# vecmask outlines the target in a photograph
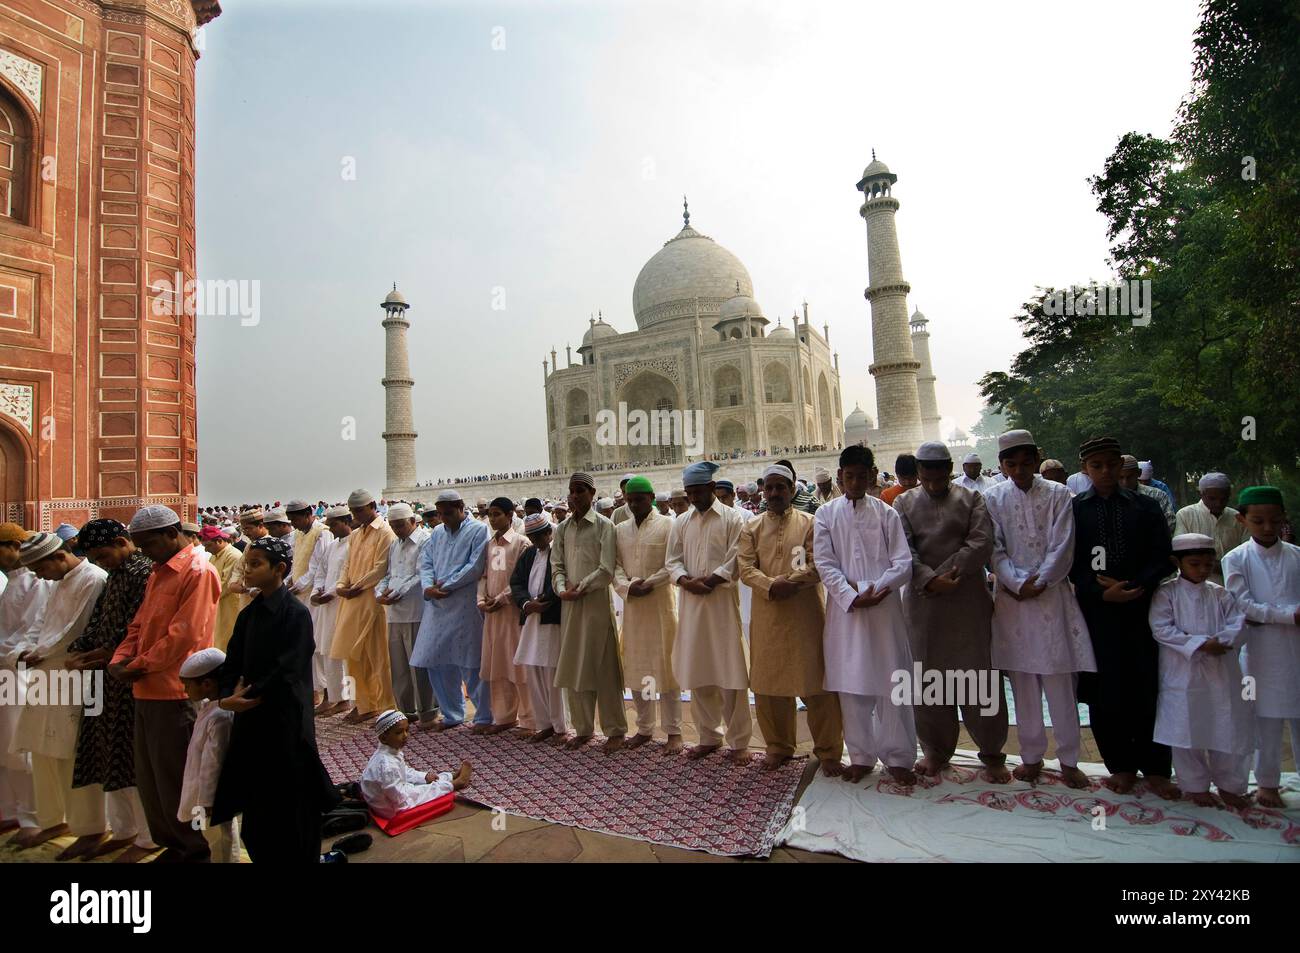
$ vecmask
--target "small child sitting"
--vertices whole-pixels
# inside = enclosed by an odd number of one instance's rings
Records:
[[[1155,593],[1149,612],[1150,629],[1159,645],[1159,689],[1154,741],[1170,746],[1178,784],[1189,800],[1198,805],[1239,809],[1249,806],[1247,792],[1253,725],[1250,704],[1242,698],[1242,674],[1238,659],[1245,620],[1244,611],[1230,592],[1208,580],[1215,568],[1214,540],[1204,534],[1182,534],[1172,539],[1172,557],[1179,569],[1179,576],[1163,583]],[[1212,780],[1218,789],[1218,799],[1209,791]]]
[[[456,774],[418,771],[408,764],[402,751],[409,735],[409,723],[401,711],[389,710],[381,714],[375,722],[380,744],[365,768],[360,781],[361,795],[377,817],[388,819],[400,813],[464,788],[470,783],[472,770],[469,761],[462,762]]]
[[[229,743],[234,713],[220,708],[216,701],[219,695],[218,671],[226,659],[225,653],[213,646],[191,654],[180,667],[179,675],[189,700],[200,706],[188,746],[179,804],[178,819],[198,826],[210,846],[212,863],[239,863],[240,853],[237,819],[217,825],[210,824],[215,792]]]

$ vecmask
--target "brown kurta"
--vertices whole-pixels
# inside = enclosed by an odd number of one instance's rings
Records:
[[[755,694],[807,697],[823,693],[824,673],[823,634],[825,615],[824,598],[813,558],[814,516],[791,508],[779,516],[769,511],[746,523],[740,537],[737,563],[741,581],[754,590],[750,636],[751,669],[750,686]],[[803,587],[794,596],[782,601],[773,601],[767,596],[774,578],[784,576]]]

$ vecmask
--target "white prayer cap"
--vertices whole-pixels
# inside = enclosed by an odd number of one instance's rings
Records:
[[[952,459],[949,449],[944,443],[935,441],[928,441],[921,444],[914,455],[918,463],[951,463]]]
[[[285,509],[282,507],[275,507],[266,511],[263,517],[263,523],[289,523]]]
[[[19,555],[21,565],[28,566],[57,552],[65,543],[56,533],[38,532],[30,536],[20,544]]]
[[[982,461],[978,453],[971,452],[963,458],[963,465],[968,464],[982,464]],[[922,459],[918,454],[918,460]]]
[[[201,678],[214,672],[226,661],[226,654],[221,650],[214,647],[208,647],[192,654],[180,665],[179,674],[181,678]]]
[[[671,498],[669,493],[665,491],[660,491],[655,494],[655,501],[658,503],[668,502]]]
[[[359,508],[374,503],[375,499],[372,493],[364,489],[357,489],[350,493],[347,500],[347,505],[351,508]]]
[[[284,508],[287,513],[292,513],[306,510],[310,510],[314,508],[312,504],[304,500],[295,498],[287,502]]]
[[[351,516],[350,510],[345,506],[337,505],[326,509],[323,515],[324,519],[329,520],[337,518],[347,518]]]
[[[756,482],[752,481],[746,484],[746,489],[750,494],[754,493],[758,491],[758,486]]]
[[[1025,447],[1036,448],[1036,444],[1032,435],[1028,430],[1018,429],[1005,432],[998,437],[998,450],[1000,454],[1010,450]]]
[[[831,473],[824,467],[819,466],[815,468],[814,475],[815,482],[819,483],[830,482],[831,480]]]
[[[1171,543],[1173,552],[1178,553],[1205,551],[1215,552],[1215,546],[1214,541],[1210,536],[1196,533],[1188,533],[1174,536]]]
[[[1040,466],[1040,474],[1057,469],[1062,470],[1066,469],[1063,463],[1058,459],[1050,458],[1043,461]]]
[[[179,524],[182,520],[171,508],[158,504],[152,504],[140,508],[131,519],[128,530],[131,534],[145,532]]]
[[[793,472],[788,467],[778,464],[768,465],[763,474],[764,481],[770,476],[778,476],[783,478],[793,485],[795,481]],[[758,486],[755,485],[755,491]]]
[[[547,502],[543,505],[543,509],[547,511],[553,510],[555,507],[554,503]]]
[[[620,481],[620,485],[626,482],[632,478],[636,474],[629,473],[625,473]]]
[[[1211,472],[1205,474],[1198,483],[1198,490],[1212,489],[1210,488],[1219,489],[1230,490],[1231,484],[1229,477],[1225,474],[1220,472]]]
[[[390,504],[387,513],[387,519],[390,523],[396,520],[402,520],[414,518],[414,512],[410,505],[406,503],[399,502]]]
[[[1153,475],[1153,463],[1150,461],[1139,461],[1140,477],[1150,479]]]
[[[614,506],[614,500],[609,497],[603,497],[597,500],[596,505],[597,509],[601,510],[608,509],[612,509]]]
[[[197,534],[201,532],[201,528],[199,524],[191,522],[181,522],[180,525],[181,531],[193,534]]]
[[[480,497],[476,502],[476,506],[481,507],[487,507],[489,504],[489,500],[484,497]]]
[[[390,709],[380,714],[376,720],[375,727],[376,733],[382,736],[388,730],[399,723],[407,721],[405,714],[398,710]]]
[[[459,503],[463,503],[463,499],[459,493],[453,489],[448,489],[440,492],[435,499],[435,503],[447,503],[452,502]]]

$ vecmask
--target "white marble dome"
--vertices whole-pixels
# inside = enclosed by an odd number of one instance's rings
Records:
[[[752,298],[753,288],[749,273],[737,257],[717,243],[687,225],[646,262],[637,277],[633,291],[633,310],[638,329],[676,317],[693,316],[697,297],[701,313],[709,316],[718,314],[722,304],[737,295],[737,282],[740,295]]]
[[[869,415],[864,412],[859,405],[855,404],[855,408],[846,418],[844,422],[844,428],[846,433],[852,430],[862,429],[867,430],[874,429],[874,423]]]
[[[762,317],[762,313],[757,303],[752,297],[742,294],[736,294],[723,303],[719,311],[719,321],[725,321],[748,317],[755,318]]]
[[[584,334],[582,341],[582,346],[587,347],[595,340],[616,336],[618,334],[617,330],[601,319],[592,324]]]

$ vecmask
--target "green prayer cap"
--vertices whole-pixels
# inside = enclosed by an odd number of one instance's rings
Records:
[[[1238,507],[1254,504],[1271,504],[1283,506],[1283,497],[1279,488],[1269,485],[1260,485],[1243,488],[1238,497]]]
[[[648,478],[641,475],[637,475],[629,479],[624,488],[624,493],[654,493],[652,485]]]

